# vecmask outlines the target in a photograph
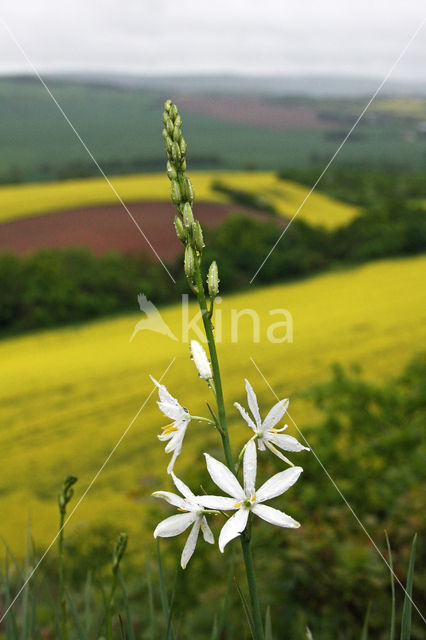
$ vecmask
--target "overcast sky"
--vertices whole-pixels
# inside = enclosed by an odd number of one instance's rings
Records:
[[[426,0],[198,0],[2,0],[0,4],[0,73],[31,71],[27,63],[1,22],[6,23],[39,71],[107,71],[148,74],[195,73],[296,74],[327,74],[383,77],[426,15]],[[393,79],[426,80],[426,26],[424,26],[393,74]]]

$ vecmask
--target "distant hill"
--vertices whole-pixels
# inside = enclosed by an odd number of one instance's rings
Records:
[[[373,81],[360,79],[191,77],[151,78],[109,75],[85,76],[75,74],[64,76],[50,76],[45,79],[56,98],[106,173],[112,175],[158,171],[164,169],[164,153],[161,135],[163,102],[168,96],[180,103],[184,122],[184,129],[190,151],[189,160],[192,169],[253,169],[278,171],[286,168],[325,166],[365,106],[367,98],[378,85]],[[76,178],[99,175],[98,170],[40,82],[28,76],[0,79],[0,182],[9,183]],[[376,100],[345,145],[337,161],[362,166],[390,166],[423,167],[426,154],[424,123],[426,119],[426,98],[415,97],[417,86],[390,84],[386,91],[393,90],[392,98],[384,95]]]
[[[212,92],[219,93],[285,96],[326,97],[344,98],[371,95],[378,87],[383,78],[312,75],[302,76],[280,75],[263,76],[249,75],[174,75],[152,76],[110,73],[57,73],[45,75],[46,80],[58,82],[126,88],[177,91],[195,93]],[[419,81],[395,81],[390,78],[381,91],[381,95],[400,95],[426,97],[426,85]],[[13,76],[24,80],[29,79],[33,76]]]

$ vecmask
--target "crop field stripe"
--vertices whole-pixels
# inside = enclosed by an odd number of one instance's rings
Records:
[[[394,578],[405,594],[425,624],[426,620],[419,608],[414,602],[404,586],[395,573],[393,569],[360,519],[322,462],[287,410],[286,414],[296,429],[298,433],[308,447],[318,463],[332,484],[351,513],[362,530],[369,539],[375,550],[390,571]],[[253,357],[249,357],[252,363],[278,402],[280,399],[277,395],[267,379],[264,375],[255,361]]]
[[[426,22],[426,16],[416,29],[403,49],[400,53],[379,85],[342,141],[328,162],[310,190],[282,232],[266,257],[250,280],[251,285],[254,280],[277,246],[294,220],[333,162],[355,129],[372,103],[375,99],[412,43]]]
[[[154,254],[175,285],[176,283],[174,278],[152,244],[115,188],[104,171],[64,110],[57,100],[20,43],[5,21],[0,16],[0,21],[34,72],[46,91],[77,138],[117,198],[138,230],[145,240]]]
[[[157,388],[154,386],[125,430],[121,435],[103,463],[97,471],[81,496],[54,537],[51,541],[11,602],[0,619],[0,624],[2,623],[30,581],[57,540],[61,533],[89,492],[94,484],[125,437]],[[165,370],[158,380],[161,382],[177,358],[174,357],[170,362]]]

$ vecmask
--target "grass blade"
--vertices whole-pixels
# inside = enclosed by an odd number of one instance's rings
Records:
[[[173,631],[171,624],[171,610],[169,606],[162,563],[161,556],[159,540],[157,538],[157,554],[158,568],[160,587],[160,593],[166,629],[167,631],[165,636],[166,640],[174,640],[174,636]]]
[[[227,613],[229,606],[230,599],[232,586],[234,569],[231,567],[229,574],[225,595],[222,607],[220,613],[219,617],[215,616],[213,627],[212,631],[211,640],[220,640],[221,635],[224,628]]]
[[[242,602],[243,607],[246,617],[252,638],[254,639],[255,638],[254,627],[254,623],[251,612],[246,599],[240,588],[236,579],[235,578],[235,583]]]
[[[79,640],[87,640],[87,637],[83,627],[79,616],[76,608],[68,592],[65,589],[65,594],[68,601],[71,613],[75,626]]]
[[[392,554],[391,550],[390,543],[387,532],[385,530],[385,534],[388,552],[390,572],[391,582],[391,613],[390,636],[390,640],[395,640],[395,627],[396,607],[395,584]]]
[[[16,620],[14,612],[12,607],[6,617],[6,640],[18,640],[18,632]],[[11,603],[10,585],[9,578],[9,551],[6,547],[5,568],[4,582],[5,592],[5,609],[7,610]]]
[[[271,613],[270,606],[268,605],[266,610],[265,625],[265,640],[273,640],[272,631]]]
[[[368,640],[368,635],[369,619],[371,607],[371,602],[369,602],[366,613],[360,640]]]
[[[155,620],[154,605],[153,591],[152,586],[151,572],[148,560],[146,557],[146,574],[147,580],[148,602],[149,609],[150,627],[150,636],[151,640],[154,640],[155,636],[156,626]]]
[[[124,580],[121,571],[118,567],[118,575],[121,587],[123,598],[125,610],[126,618],[126,637],[130,640],[135,640],[134,630],[131,619],[130,609],[128,595]]]
[[[409,640],[411,635],[412,594],[413,589],[414,569],[416,548],[417,534],[415,534],[412,544],[409,563],[406,586],[406,590],[403,607],[401,627],[401,640]]]

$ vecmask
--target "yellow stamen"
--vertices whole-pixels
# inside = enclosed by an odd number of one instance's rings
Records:
[[[241,507],[241,503],[239,502],[235,503],[234,506],[235,508],[239,508]]]
[[[251,501],[254,502],[255,502],[257,498],[256,499],[256,494],[255,494],[251,497]]]
[[[188,511],[184,509],[180,508],[178,508],[178,512],[179,511],[183,513],[188,513]]]
[[[178,430],[174,422],[171,423],[163,427],[162,428],[165,434],[168,434]]]

